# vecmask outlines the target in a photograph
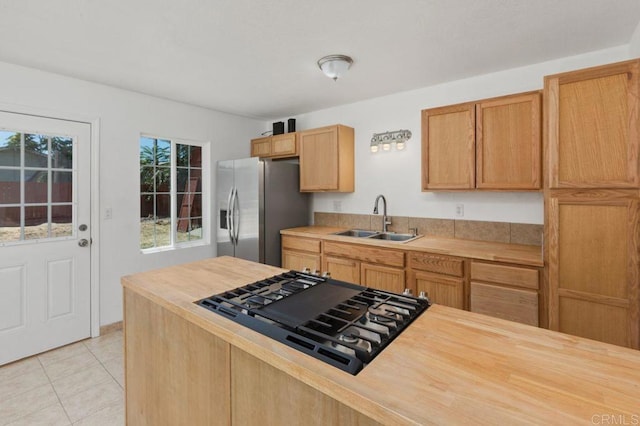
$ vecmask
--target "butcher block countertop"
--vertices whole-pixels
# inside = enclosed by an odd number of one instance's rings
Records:
[[[125,292],[143,297],[246,353],[263,361],[278,370],[380,423],[397,425],[406,424],[598,424],[604,416],[616,416],[629,422],[640,419],[640,352],[629,349],[442,306],[434,305],[416,320],[355,377],[347,373],[277,342],[196,305],[194,301],[282,272],[282,269],[228,257],[220,257],[122,277]],[[125,315],[125,340],[128,320]]]
[[[348,230],[343,228],[320,226],[308,226],[282,230],[280,234],[293,236],[319,238],[325,240],[349,243],[370,245],[412,251],[420,251],[438,254],[463,257],[474,259],[501,262],[540,267],[544,266],[542,248],[538,246],[468,240],[437,237],[423,235],[417,239],[405,242],[395,242],[373,239],[334,235],[337,232]]]

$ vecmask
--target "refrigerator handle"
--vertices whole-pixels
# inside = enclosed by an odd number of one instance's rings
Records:
[[[229,192],[227,206],[226,222],[226,226],[229,236],[230,241],[234,246],[232,230],[233,225],[232,210],[232,200],[234,191],[233,187]]]
[[[233,200],[233,204],[232,206],[234,218],[233,221],[233,227],[234,241],[235,239],[234,245],[238,244],[239,233],[240,221],[240,217],[238,205],[238,193],[237,188],[235,188],[235,192]],[[235,217],[236,216],[237,213],[237,222]]]

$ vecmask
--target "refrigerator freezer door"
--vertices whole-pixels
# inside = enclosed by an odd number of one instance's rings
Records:
[[[257,157],[238,160],[234,160],[234,176],[236,192],[234,206],[234,233],[237,237],[235,249],[235,256],[241,258],[258,262],[259,258],[258,238],[259,230],[259,217],[258,213],[259,209],[259,183],[260,163]]]
[[[261,199],[263,203],[260,212],[261,229],[260,262],[281,267],[281,241],[280,230],[282,229],[308,225],[311,217],[311,194],[299,192],[299,164],[280,161],[264,161],[264,178],[261,185],[262,191]]]
[[[217,256],[235,256],[234,246],[231,237],[232,228],[231,225],[231,214],[232,214],[230,202],[234,186],[234,160],[218,161],[217,172],[216,213],[217,222],[216,230],[217,246]]]

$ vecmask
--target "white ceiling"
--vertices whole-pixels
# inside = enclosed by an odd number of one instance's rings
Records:
[[[269,120],[504,69],[627,44],[640,20],[640,0],[278,0],[269,2],[257,0],[0,0],[0,60],[227,112]],[[319,58],[329,54],[348,54],[355,63],[345,77],[335,83],[323,75],[315,63]]]

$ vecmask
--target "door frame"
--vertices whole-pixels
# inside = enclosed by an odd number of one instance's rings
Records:
[[[100,261],[100,201],[99,156],[100,118],[93,116],[88,116],[74,112],[64,111],[0,102],[0,111],[66,121],[70,121],[88,124],[90,128],[90,136],[91,164],[90,177],[91,181],[90,188],[91,193],[90,200],[90,216],[91,222],[90,233],[91,243],[90,278],[90,337],[98,337],[100,333]]]

